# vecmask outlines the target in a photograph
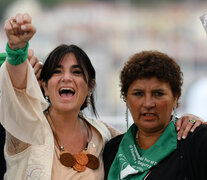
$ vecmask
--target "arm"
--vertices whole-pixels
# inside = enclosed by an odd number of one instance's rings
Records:
[[[37,81],[34,75],[34,72],[39,74],[35,67],[39,64],[36,58],[32,53],[28,55],[30,62],[29,64],[28,60],[24,61],[27,57],[27,51],[18,50],[15,48],[20,48],[24,47],[35,32],[35,28],[28,22],[31,22],[30,16],[26,14],[26,15],[19,14],[12,18],[6,21],[5,28],[6,33],[8,38],[8,42],[7,51],[9,51],[10,55],[5,63],[1,66],[0,71],[0,120],[6,131],[12,135],[7,137],[10,139],[15,139],[10,137],[14,137],[19,140],[28,144],[42,144],[44,141],[44,130],[46,125],[46,119],[43,112],[48,105],[43,96],[41,90]],[[22,26],[27,26],[28,23],[29,30],[22,32],[18,23],[19,19],[24,18],[28,19],[30,20],[23,20],[24,25]],[[16,57],[22,57],[19,62],[21,63],[16,63]],[[14,49],[15,58],[13,55],[10,49]],[[22,53],[23,51],[23,56],[19,56],[18,52]],[[13,59],[9,57],[14,57]],[[10,21],[13,19],[11,23]],[[41,68],[41,64],[39,67]],[[9,50],[8,45],[10,48]]]
[[[5,26],[5,30],[7,35],[9,48],[10,47],[12,50],[16,49],[20,49],[24,48],[35,32],[35,28],[31,25],[31,17],[27,14],[17,14],[16,16],[6,21]],[[26,87],[26,83],[27,65],[28,65],[26,61],[21,64],[16,66],[11,64],[7,61],[6,64],[12,83],[15,88],[21,89],[25,89]],[[6,142],[7,152],[11,155],[17,154],[18,153],[26,149],[29,145],[30,144],[25,143],[11,135],[9,132],[6,132]],[[33,68],[37,79],[39,78],[41,70],[41,65],[35,56],[32,49],[28,49],[28,59]]]
[[[26,148],[30,146],[28,143],[25,143],[11,135],[9,132],[6,132],[6,146],[8,154],[11,155],[17,154],[21,152],[26,149]],[[42,65],[38,60],[36,56],[34,56],[34,51],[31,49],[29,49],[28,52],[28,60],[33,68],[34,70],[35,75],[37,79],[38,81],[39,79],[42,68]]]
[[[13,17],[6,21],[5,25],[5,29],[8,40],[8,46],[13,50],[18,49],[22,49],[26,46],[28,42],[32,37],[36,31],[35,27],[31,24],[31,17],[27,14],[18,14],[14,17]],[[14,87],[20,89],[24,89],[26,86],[27,63],[26,61],[16,66],[11,64],[7,61],[6,64],[12,83]]]

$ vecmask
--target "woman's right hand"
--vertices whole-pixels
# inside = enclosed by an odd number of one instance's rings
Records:
[[[31,16],[28,14],[27,13],[23,14],[18,13],[15,17],[11,17],[10,19],[6,20],[5,25],[5,30],[8,40],[8,44],[11,49],[23,49],[26,45],[28,41],[32,38],[36,31],[36,28],[31,24],[32,20]]]

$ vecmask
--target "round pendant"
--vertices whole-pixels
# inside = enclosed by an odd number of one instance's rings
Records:
[[[91,154],[87,154],[88,160],[88,164],[87,162],[86,166],[91,169],[97,169],[99,166],[100,165],[99,160],[97,157]]]
[[[74,163],[76,164],[73,166],[73,169],[77,171],[77,172],[81,172],[85,171],[86,167],[85,165],[82,165],[78,163]]]
[[[60,160],[61,164],[67,167],[73,167],[75,165],[76,161],[72,154],[71,154],[67,152],[61,152],[60,155]]]
[[[76,162],[81,165],[85,166],[88,162],[88,158],[86,154],[84,153],[79,153],[75,155]]]

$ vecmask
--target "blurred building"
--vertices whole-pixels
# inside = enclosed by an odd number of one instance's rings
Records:
[[[181,3],[153,4],[153,6],[147,5],[135,5],[130,3],[130,1],[123,1],[112,3],[95,2],[69,3],[60,4],[52,8],[43,8],[34,0],[18,0],[8,10],[5,19],[17,12],[27,12],[31,14],[33,18],[33,22],[37,29],[37,33],[29,44],[35,51],[36,56],[43,61],[48,54],[53,48],[62,43],[75,44],[83,48],[89,56],[97,71],[97,107],[100,118],[116,126],[118,124],[125,124],[125,105],[120,98],[119,75],[121,69],[124,63],[130,56],[139,51],[144,50],[158,50],[168,54],[176,58],[183,69],[184,75],[184,81],[183,94],[180,105],[179,114],[190,110],[186,108],[186,97],[187,91],[191,84],[201,77],[207,72],[207,37],[200,21],[199,17],[206,12],[207,3],[203,3],[188,1]],[[0,50],[3,52],[6,41],[5,35],[1,39]],[[0,32],[2,35],[3,29],[2,23]]]

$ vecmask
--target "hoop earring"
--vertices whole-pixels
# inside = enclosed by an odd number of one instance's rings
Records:
[[[49,98],[49,96],[45,96],[46,101],[49,103],[50,103]]]
[[[86,99],[86,108],[90,103],[90,96],[87,96]]]
[[[126,130],[128,130],[128,124],[129,126],[128,117],[128,107],[126,107],[125,117],[126,125]]]
[[[172,116],[172,120],[175,125],[176,122],[176,116],[177,116],[176,112],[176,108],[173,108]]]

